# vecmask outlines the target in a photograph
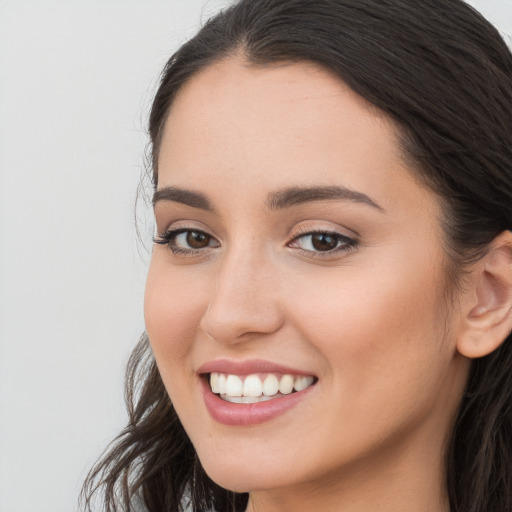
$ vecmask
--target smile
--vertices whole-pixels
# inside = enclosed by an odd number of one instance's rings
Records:
[[[308,375],[298,375],[271,373],[261,373],[246,375],[227,374],[218,372],[212,372],[209,377],[209,383],[212,392],[217,395],[223,400],[234,403],[259,403],[288,395],[292,393],[302,391],[315,383],[315,377]]]
[[[223,425],[239,427],[262,424],[286,414],[300,403],[317,394],[319,378],[307,370],[284,366],[278,363],[259,359],[236,361],[225,359],[217,359],[205,363],[196,370],[201,386],[204,403],[208,412],[213,420]]]

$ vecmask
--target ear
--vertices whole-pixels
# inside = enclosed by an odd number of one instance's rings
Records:
[[[457,337],[457,349],[463,355],[470,358],[477,358],[485,356],[497,349],[512,331],[512,232],[504,231],[493,241],[488,252],[478,261],[474,270],[470,273],[469,286],[464,292],[464,299],[461,304],[462,308],[462,324]]]

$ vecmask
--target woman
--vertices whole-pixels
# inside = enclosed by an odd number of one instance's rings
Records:
[[[107,510],[177,511],[188,505],[195,511],[311,511],[504,512],[512,509],[512,358],[510,334],[512,323],[512,55],[494,28],[461,0],[258,0],[242,0],[211,20],[168,61],[150,115],[156,235],[146,288],[145,311],[147,332],[130,360],[127,383],[130,423],[87,480],[85,496],[103,487]]]

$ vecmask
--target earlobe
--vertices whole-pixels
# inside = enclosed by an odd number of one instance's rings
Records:
[[[512,235],[511,231],[504,231],[492,243],[490,249],[477,264],[470,278],[471,286],[465,293],[467,300],[465,309],[463,308],[463,322],[457,338],[457,349],[463,355],[470,358],[477,358],[485,356],[496,350],[512,331]]]

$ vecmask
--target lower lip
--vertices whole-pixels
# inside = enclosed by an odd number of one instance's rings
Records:
[[[217,395],[212,392],[210,387],[205,379],[201,379],[203,388],[203,396],[206,407],[213,419],[219,423],[231,426],[244,426],[260,424],[271,420],[283,414],[288,410],[292,408],[302,400],[314,386],[311,386],[299,392],[295,392],[288,395],[257,403],[247,404],[243,404],[228,402],[222,399]]]

